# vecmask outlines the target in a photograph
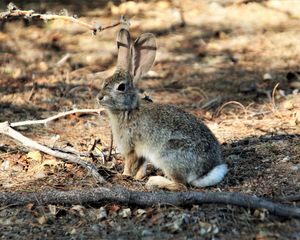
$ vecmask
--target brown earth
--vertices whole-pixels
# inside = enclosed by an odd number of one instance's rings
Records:
[[[131,18],[131,33],[136,38],[141,32],[151,31],[157,36],[158,50],[156,63],[151,72],[140,83],[140,88],[155,101],[177,105],[194,114],[206,122],[222,143],[224,157],[230,168],[229,173],[223,182],[217,186],[197,191],[221,191],[240,192],[300,206],[298,201],[290,202],[285,198],[300,193],[300,85],[298,64],[300,60],[300,6],[296,0],[282,1],[205,1],[174,1],[156,1],[113,3],[100,2],[89,5],[81,1],[28,1],[14,2],[24,9],[34,9],[40,12],[58,13],[67,8],[69,15],[77,14],[81,20],[91,23],[109,24],[117,20],[122,13]],[[96,108],[95,97],[103,80],[113,70],[116,59],[115,37],[118,28],[113,28],[92,36],[91,32],[75,24],[60,21],[42,22],[14,21],[1,25],[0,40],[0,122],[44,118],[60,112],[76,108]],[[30,204],[24,207],[0,206],[0,239],[154,239],[300,239],[300,220],[275,217],[262,209],[254,211],[242,208],[222,205],[205,205],[182,208],[171,206],[159,206],[143,209],[133,206],[122,206],[113,203],[104,205],[60,205],[34,206]],[[91,188],[97,185],[83,168],[62,162],[50,156],[26,149],[7,137],[0,136],[0,191],[50,191],[54,188],[63,190]],[[98,149],[107,154],[110,142],[110,128],[105,114],[99,118],[95,115],[73,115],[44,126],[35,126],[18,128],[23,134],[41,143],[62,148],[68,146],[85,152],[98,139]],[[122,177],[123,162],[118,153],[113,149],[112,159],[104,163],[100,158],[93,160],[110,183],[122,185],[132,189],[146,191],[144,182]],[[65,63],[57,64],[66,54],[71,54]],[[149,167],[149,175],[157,174],[156,170]],[[6,0],[0,4],[1,11],[5,10]]]

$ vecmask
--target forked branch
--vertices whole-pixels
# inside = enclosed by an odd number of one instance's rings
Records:
[[[98,25],[94,25],[87,23],[72,16],[61,15],[51,14],[45,14],[37,13],[33,10],[21,10],[15,5],[11,3],[10,3],[7,8],[9,9],[5,12],[0,13],[0,21],[4,22],[10,19],[22,19],[41,20],[45,21],[58,20],[63,20],[65,21],[72,22],[90,30],[95,34],[103,31],[117,26],[121,24],[129,24],[127,20],[122,16],[120,20],[110,25],[104,26]]]
[[[21,143],[25,146],[38,150],[42,152],[61,159],[81,166],[88,170],[96,180],[100,183],[104,183],[105,181],[103,177],[98,173],[96,166],[92,163],[82,160],[79,155],[64,152],[55,150],[38,143],[35,141],[23,135],[19,132],[13,129],[13,127],[36,124],[45,124],[49,122],[65,116],[70,114],[79,113],[98,113],[103,109],[83,109],[79,110],[74,110],[58,114],[49,118],[41,120],[37,120],[18,122],[9,124],[8,122],[0,122],[0,133],[8,136],[16,140]]]

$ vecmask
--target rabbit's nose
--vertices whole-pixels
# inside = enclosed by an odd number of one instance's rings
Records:
[[[97,96],[97,100],[100,101],[102,101],[105,95],[101,93],[100,92]]]
[[[96,98],[98,103],[99,103],[100,105],[103,100],[105,95],[103,93],[99,93]]]

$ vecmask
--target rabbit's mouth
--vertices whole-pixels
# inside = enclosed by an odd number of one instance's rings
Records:
[[[110,105],[108,103],[109,97],[106,95],[102,95],[104,94],[99,93],[96,98],[96,100],[99,105],[108,107],[110,107],[106,105]]]
[[[102,106],[111,110],[126,111],[132,110],[138,107],[139,103],[139,97],[134,91],[134,94],[131,94],[124,96],[124,94],[120,95],[119,94],[114,96],[108,95],[110,94],[100,93],[98,94],[96,99],[98,104],[101,106]]]
[[[96,99],[97,99],[97,101],[98,105],[99,105],[111,110],[119,109],[117,105],[117,103],[116,103],[107,95],[101,95],[99,94]]]

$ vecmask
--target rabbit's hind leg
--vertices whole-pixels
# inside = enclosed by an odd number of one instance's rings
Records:
[[[168,178],[161,176],[151,176],[146,184],[146,187],[150,189],[155,187],[160,188],[166,189],[172,191],[183,191],[187,189],[185,185],[183,183],[177,182],[173,180],[169,180]]]
[[[124,170],[122,174],[123,175],[129,176],[133,176],[133,169],[135,164],[137,163],[138,159],[137,155],[136,155],[135,151],[132,151],[127,154],[126,153],[124,165]]]
[[[138,169],[134,178],[137,180],[141,180],[142,179],[146,176],[147,162],[143,159],[138,160],[141,162],[139,162],[140,164],[139,169]]]

